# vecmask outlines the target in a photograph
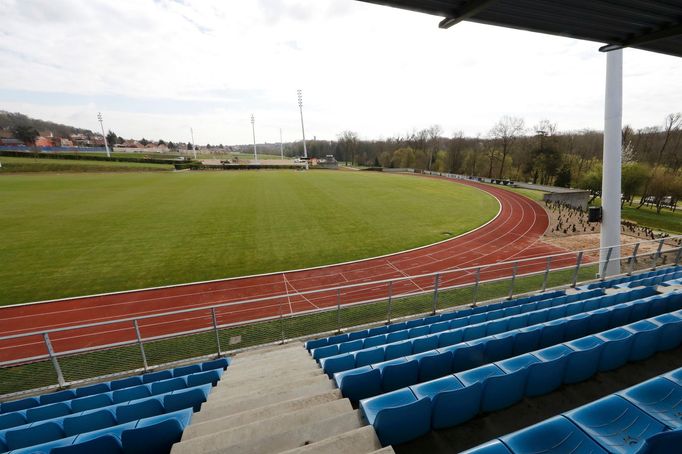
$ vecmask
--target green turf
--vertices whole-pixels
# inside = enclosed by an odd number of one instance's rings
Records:
[[[78,160],[46,159],[39,159],[19,157],[0,157],[0,162],[3,166],[0,169],[0,175],[7,173],[62,172],[127,172],[150,171],[172,170],[173,166],[169,164],[154,164],[127,162],[117,162]]]
[[[313,171],[246,171],[242,172],[169,172],[112,174],[16,175],[0,177],[0,228],[4,235],[0,247],[0,280],[3,284],[0,304],[7,304],[299,268],[375,256],[435,242],[477,227],[494,216],[499,207],[495,199],[481,191],[446,181],[376,173]]]
[[[625,205],[622,210],[622,215],[623,219],[636,222],[640,225],[675,234],[682,234],[682,212],[677,210],[674,214],[670,209],[663,208],[658,215],[655,208],[643,206],[638,209],[636,203],[633,206]]]

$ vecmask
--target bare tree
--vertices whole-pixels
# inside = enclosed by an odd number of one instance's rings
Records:
[[[511,150],[512,146],[516,140],[524,131],[525,127],[525,123],[522,118],[507,116],[503,116],[493,127],[490,132],[490,136],[500,145],[501,157],[500,156],[501,162],[499,173],[499,178],[502,179],[507,156]],[[492,169],[492,157],[491,159],[491,171]]]
[[[344,160],[348,161],[350,157],[351,165],[355,165],[356,155],[357,150],[359,141],[357,133],[349,130],[345,130],[338,137],[338,141],[340,146],[343,151]]]

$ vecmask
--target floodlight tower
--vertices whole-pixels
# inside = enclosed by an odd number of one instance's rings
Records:
[[[101,112],[98,112],[98,113],[97,117],[100,124],[104,141],[106,153],[108,158],[110,157],[110,151],[107,140],[104,130],[103,125],[103,120]]]
[[[300,113],[302,132],[303,140],[303,144],[304,158],[308,159],[307,158],[307,150],[305,137],[305,133],[303,117],[302,108],[303,101],[302,100],[302,90],[298,88],[297,92],[298,96],[298,102]]]
[[[280,127],[280,147],[281,159],[284,160],[283,149],[282,133],[282,129]]]
[[[193,128],[190,128],[191,135],[191,139],[193,154],[195,161],[197,157],[196,150],[196,145],[194,141]]]
[[[258,163],[257,150],[256,142],[255,129],[255,118],[253,114],[251,116],[252,131],[253,137],[254,158],[255,162]]]

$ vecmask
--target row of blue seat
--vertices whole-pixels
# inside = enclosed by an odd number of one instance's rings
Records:
[[[323,371],[332,377],[334,373],[401,357],[480,338],[494,334],[498,334],[514,329],[526,327],[580,313],[642,298],[657,293],[653,288],[641,288],[610,295],[601,296],[569,303],[561,303],[565,297],[502,310],[520,310],[542,304],[543,308],[529,312],[506,316],[498,319],[405,340],[324,358],[320,361]]]
[[[172,391],[157,396],[134,400],[123,403],[39,422],[31,423],[9,429],[0,430],[0,452],[27,447],[97,430],[115,426],[144,418],[159,415],[189,408],[195,411],[199,411],[201,406],[206,400],[212,386],[208,384],[186,389]]]
[[[387,333],[313,349],[311,353],[314,359],[320,361],[326,358],[338,355],[415,338],[490,321],[497,320],[511,316],[588,299],[603,295],[603,290],[598,289],[582,293],[557,296],[553,298],[531,302],[521,305],[515,305],[457,318],[452,320],[443,320],[426,325],[399,330]]]
[[[598,309],[540,324],[449,346],[421,353],[340,372],[334,374],[334,380],[344,396],[355,401],[479,366],[571,340],[674,310],[682,309],[682,295],[671,294],[657,295],[631,302],[623,303],[603,309]]]
[[[188,375],[135,386],[107,392],[103,392],[95,395],[30,408],[0,415],[0,429],[5,429],[21,425],[68,415],[137,399],[210,383],[214,385],[219,381],[223,373],[223,369],[214,369]]]
[[[231,362],[227,357],[194,365],[178,367],[170,370],[166,370],[99,383],[82,387],[65,390],[17,400],[0,403],[0,414],[36,407],[42,405],[51,404],[94,395],[104,392],[114,391],[138,385],[152,383],[158,381],[216,369],[226,369]]]
[[[10,451],[10,454],[117,454],[123,453],[166,454],[170,451],[173,444],[179,441],[185,428],[190,423],[193,412],[191,408],[161,415],[144,418],[119,425],[77,435],[21,449]]]
[[[469,308],[411,320],[363,330],[310,340],[304,344],[308,351],[321,347],[383,334],[387,334],[392,332],[455,319],[505,308],[509,307],[553,298],[565,295],[565,291],[561,290],[557,290],[515,299]]]
[[[682,399],[682,367],[626,389],[516,432],[504,436],[467,451],[466,454],[510,454],[550,452],[635,453],[645,454],[660,453],[674,453],[682,451],[682,419],[679,406]]]
[[[682,266],[674,266],[669,268],[663,268],[656,270],[635,274],[628,276],[624,276],[608,279],[603,281],[591,283],[578,288],[584,289],[611,288],[623,284],[657,276],[665,275],[671,273],[676,273],[682,271]]]
[[[640,360],[653,355],[656,351],[674,348],[682,343],[682,311],[664,314],[610,330],[514,357],[360,401],[360,407],[367,421],[374,426],[383,445],[403,443],[423,435],[434,429],[453,426],[469,420],[480,412],[490,412],[505,408],[519,401],[525,396],[538,396],[552,391],[565,383],[573,383],[590,377],[600,371],[612,370],[630,361]]]
[[[639,286],[650,286],[663,285],[667,282],[674,281],[682,276],[682,271],[672,271],[667,273],[656,276],[644,278],[616,285],[615,288],[633,288]]]

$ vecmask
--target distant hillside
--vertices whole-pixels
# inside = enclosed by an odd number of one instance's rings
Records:
[[[20,113],[13,113],[0,110],[0,130],[11,130],[18,125],[27,125],[35,127],[39,132],[48,131],[52,131],[56,137],[67,137],[72,134],[77,134],[81,133],[91,135],[93,131],[47,121],[32,118]]]

